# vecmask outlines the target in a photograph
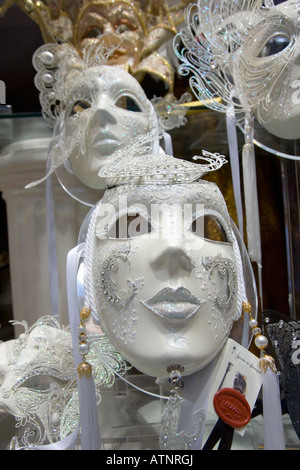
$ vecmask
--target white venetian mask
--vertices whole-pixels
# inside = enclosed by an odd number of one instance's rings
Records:
[[[55,171],[64,189],[77,199],[89,205],[94,205],[99,199],[99,191],[106,187],[104,180],[98,176],[99,168],[106,163],[114,152],[128,143],[139,134],[145,134],[157,128],[157,119],[154,108],[136,79],[121,67],[117,66],[105,65],[110,54],[114,52],[114,47],[110,48],[100,41],[99,44],[84,50],[82,58],[70,44],[57,45],[47,44],[37,50],[33,58],[33,62],[37,72],[35,83],[40,92],[40,98],[44,117],[54,128],[53,136],[48,154],[48,171],[46,176],[38,181],[31,183],[27,187],[35,186]]]
[[[299,40],[300,16],[300,2],[295,0],[288,0],[266,11],[262,11],[257,22],[244,40],[241,48],[237,53],[232,62],[236,81],[242,88],[242,92],[252,107],[255,115],[261,125],[271,133],[281,138],[288,139],[296,139],[300,137],[300,102],[299,97],[300,75],[300,44]]]
[[[106,66],[90,68],[82,79],[76,80],[70,92],[69,104],[66,110],[66,141],[72,140],[73,146],[69,159],[72,169],[78,178],[89,187],[96,188],[103,187],[103,183],[98,175],[99,170],[103,164],[107,162],[112,154],[123,145],[127,144],[135,137],[140,134],[145,134],[150,131],[155,124],[153,107],[137,81],[128,73],[116,67]],[[78,146],[78,142],[72,136],[80,134],[80,129],[73,129],[77,126],[81,127],[84,132],[82,136],[84,144]],[[70,137],[67,133],[70,128]]]
[[[300,137],[299,126],[300,105],[299,92],[300,79],[299,52],[299,10],[300,4],[298,0],[288,0],[275,7],[272,0],[255,0],[251,1],[217,0],[213,2],[198,0],[197,4],[190,4],[186,12],[186,24],[174,41],[174,51],[180,61],[179,72],[183,75],[191,74],[190,85],[197,99],[206,100],[207,106],[218,111],[227,112],[229,108],[234,108],[236,120],[244,126],[244,117],[255,117],[262,126],[276,136],[287,139],[295,139]]]
[[[180,365],[186,375],[202,368],[215,357],[229,335],[234,321],[239,318],[241,310],[241,261],[224,199],[215,184],[202,181],[177,184],[148,183],[143,185],[126,184],[107,190],[102,200],[96,208],[88,230],[86,259],[87,275],[91,282],[95,307],[94,315],[118,351],[139,370],[151,376],[168,377],[171,366]],[[198,165],[189,164],[197,169]]]

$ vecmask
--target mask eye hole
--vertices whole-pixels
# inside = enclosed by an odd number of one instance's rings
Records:
[[[142,110],[136,99],[128,95],[124,95],[120,97],[119,97],[115,103],[115,106],[122,109],[135,112],[142,112]]]
[[[192,223],[190,229],[192,233],[198,236],[207,240],[217,242],[228,243],[228,239],[226,235],[225,231],[218,220],[214,217],[210,215],[204,215],[196,218]]]
[[[117,34],[122,34],[133,30],[134,29],[133,25],[128,22],[127,21],[123,19],[119,24],[115,26],[114,31]]]
[[[83,111],[90,108],[91,106],[92,105],[88,102],[83,100],[78,100],[73,104],[70,112],[70,116],[73,116],[79,114]]]
[[[259,55],[259,57],[268,57],[276,54],[281,52],[290,44],[290,40],[287,36],[283,35],[278,35],[268,39],[268,40],[264,45]]]
[[[94,26],[90,27],[84,37],[85,38],[97,38],[99,36],[103,34],[103,33],[102,29],[97,26]]]
[[[151,233],[152,229],[151,223],[147,218],[140,214],[131,215],[127,214],[124,214],[117,219],[110,228],[108,232],[108,238],[113,239],[126,239],[138,237],[147,234]]]

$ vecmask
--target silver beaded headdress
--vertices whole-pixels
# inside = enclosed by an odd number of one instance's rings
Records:
[[[152,153],[153,143],[158,141],[164,136],[154,131],[148,134],[140,136],[134,140],[134,142],[120,150],[115,152],[113,161],[109,164],[104,165],[99,172],[99,176],[106,178],[107,186],[110,187],[125,184],[136,184],[140,185],[151,184],[164,184],[189,183],[198,180],[207,173],[221,168],[226,161],[225,157],[217,152],[213,154],[207,151],[203,151],[201,156],[195,156],[193,159],[204,162],[197,164],[168,155],[162,152]]]

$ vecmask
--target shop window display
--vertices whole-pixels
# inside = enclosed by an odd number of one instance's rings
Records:
[[[38,410],[46,432],[33,446],[43,445],[47,439],[52,440],[50,447],[69,446],[81,425],[82,448],[104,448],[96,417],[89,421],[89,411],[95,409],[103,387],[112,387],[115,375],[128,384],[128,366],[124,358],[145,376],[158,377],[164,393],[156,396],[167,404],[161,417],[160,449],[184,449],[201,448],[209,391],[199,388],[199,393],[190,406],[188,416],[180,431],[173,428],[175,414],[183,409],[180,387],[182,383],[186,391],[191,391],[191,379],[207,375],[214,381],[219,366],[222,371],[224,344],[235,344],[246,352],[249,342],[249,321],[259,349],[263,352],[267,345],[266,337],[257,329],[256,312],[256,293],[252,269],[241,238],[230,217],[223,198],[217,186],[201,179],[204,174],[220,168],[225,163],[224,156],[205,152],[192,163],[173,157],[165,151],[168,139],[158,110],[173,103],[170,97],[165,101],[149,101],[135,78],[117,66],[96,63],[104,49],[95,49],[95,41],[88,40],[83,61],[70,45],[45,45],[36,53],[34,61],[38,71],[36,82],[41,94],[41,103],[46,117],[55,123],[55,128],[48,158],[48,173],[55,171],[62,184],[70,195],[93,207],[80,232],[77,247],[70,254],[68,265],[68,292],[70,299],[70,330],[62,331],[46,317],[31,332],[50,327],[67,338],[69,349],[72,341],[77,370],[71,366],[68,377],[60,378],[67,381],[70,395],[58,403],[66,388],[60,387],[56,395],[51,392],[51,410]],[[25,336],[12,355],[7,351],[8,361],[17,365],[25,359],[25,367],[40,376],[40,356],[36,357],[37,363],[28,362],[26,342],[30,335]],[[274,389],[263,376],[277,380],[276,370],[272,358],[263,355],[262,365],[256,384],[251,391],[256,398],[263,380],[266,392]],[[241,402],[240,394],[247,397],[245,381],[239,376],[230,387]],[[176,101],[171,114],[176,116],[167,130],[185,121],[181,106]],[[92,145],[87,137],[105,122],[105,135],[93,135]],[[247,120],[246,144],[253,145],[251,122]],[[14,393],[25,392],[17,387],[29,377],[23,376],[21,382],[12,380]],[[59,412],[64,414],[64,430],[58,434]],[[238,325],[238,335],[227,341],[235,321]],[[39,347],[55,348],[59,346],[54,338],[52,343],[41,342]],[[197,207],[184,220],[182,207]],[[62,373],[59,365],[54,373],[47,368],[46,375],[57,377]],[[153,206],[162,214],[162,220],[152,217]],[[120,201],[123,197],[130,207],[120,211]],[[116,127],[116,135],[108,134],[108,124]],[[282,439],[279,422],[277,439],[282,447]],[[163,228],[169,230],[167,238],[161,238]],[[19,448],[19,442],[12,441],[11,447]],[[116,51],[118,46],[114,45],[105,50]],[[8,383],[11,379],[9,367],[6,373]],[[252,310],[246,303],[251,296]],[[99,148],[105,149],[99,160]],[[221,412],[218,423],[223,422],[224,417]],[[166,144],[159,145],[162,136]],[[251,258],[258,262],[257,253]],[[51,357],[46,365],[52,367]],[[54,67],[55,74],[47,73]],[[198,331],[204,337],[200,342]]]

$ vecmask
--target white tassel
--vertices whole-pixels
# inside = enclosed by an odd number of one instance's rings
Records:
[[[274,364],[268,364],[264,361],[268,361],[268,356],[262,359],[263,364],[263,409],[264,431],[264,450],[285,450],[285,438],[282,417],[282,413],[280,395],[280,389],[277,371],[274,371]],[[270,360],[274,361],[271,357]]]
[[[96,395],[93,378],[82,377],[79,381],[78,385],[80,417],[81,441],[81,450],[103,450],[104,448],[99,431],[99,427],[96,398]]]
[[[88,378],[85,376],[80,377],[77,373],[78,392],[79,398],[80,424],[81,440],[81,446],[82,450],[103,450],[103,445],[99,425],[95,389],[93,377]],[[74,248],[68,253],[67,262],[67,286],[70,327],[72,339],[74,358],[76,369],[82,360],[78,350],[78,327],[80,319],[78,310],[79,308],[77,293],[77,276],[79,261],[83,253],[84,243]]]

